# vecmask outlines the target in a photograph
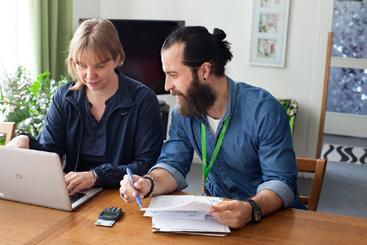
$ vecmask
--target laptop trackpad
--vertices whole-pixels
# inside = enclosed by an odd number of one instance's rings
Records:
[[[77,193],[70,197],[71,206],[73,210],[78,207],[80,206],[93,197],[99,193],[104,189],[101,188],[91,188],[91,189],[81,192]]]

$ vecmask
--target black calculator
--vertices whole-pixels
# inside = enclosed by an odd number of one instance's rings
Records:
[[[123,213],[122,209],[117,207],[107,207],[100,213],[99,218],[100,219],[107,220],[111,220],[116,221],[122,217]]]

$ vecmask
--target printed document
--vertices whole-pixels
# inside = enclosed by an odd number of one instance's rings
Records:
[[[222,200],[221,198],[204,196],[186,195],[160,195],[162,196],[153,197],[150,204],[147,208],[141,210],[145,211],[144,216],[152,217],[152,226],[153,232],[168,232],[185,233],[203,235],[224,236],[231,231],[228,226],[218,223],[213,217],[209,215],[209,210],[212,205]]]

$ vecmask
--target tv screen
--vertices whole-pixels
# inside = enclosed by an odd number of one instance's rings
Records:
[[[157,94],[164,94],[168,93],[164,89],[165,77],[162,68],[160,53],[162,45],[165,39],[171,32],[180,27],[184,26],[184,21],[150,20],[134,20],[110,19],[118,31],[119,37],[124,49],[126,56],[125,62],[122,67],[122,71],[127,75],[145,84],[153,90]]]
[[[125,74],[143,83],[152,89],[157,94],[164,94],[169,93],[164,90],[165,75],[162,70],[160,51],[165,38],[174,30],[185,25],[185,21],[163,20],[139,20],[117,19],[110,19],[116,28],[126,56],[125,61],[121,69]],[[79,23],[84,22],[85,18],[79,20]]]

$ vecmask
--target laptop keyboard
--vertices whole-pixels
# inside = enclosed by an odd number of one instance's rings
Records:
[[[87,194],[84,193],[77,193],[75,194],[71,196],[70,195],[70,199],[71,203],[73,203],[80,199],[81,198]]]

